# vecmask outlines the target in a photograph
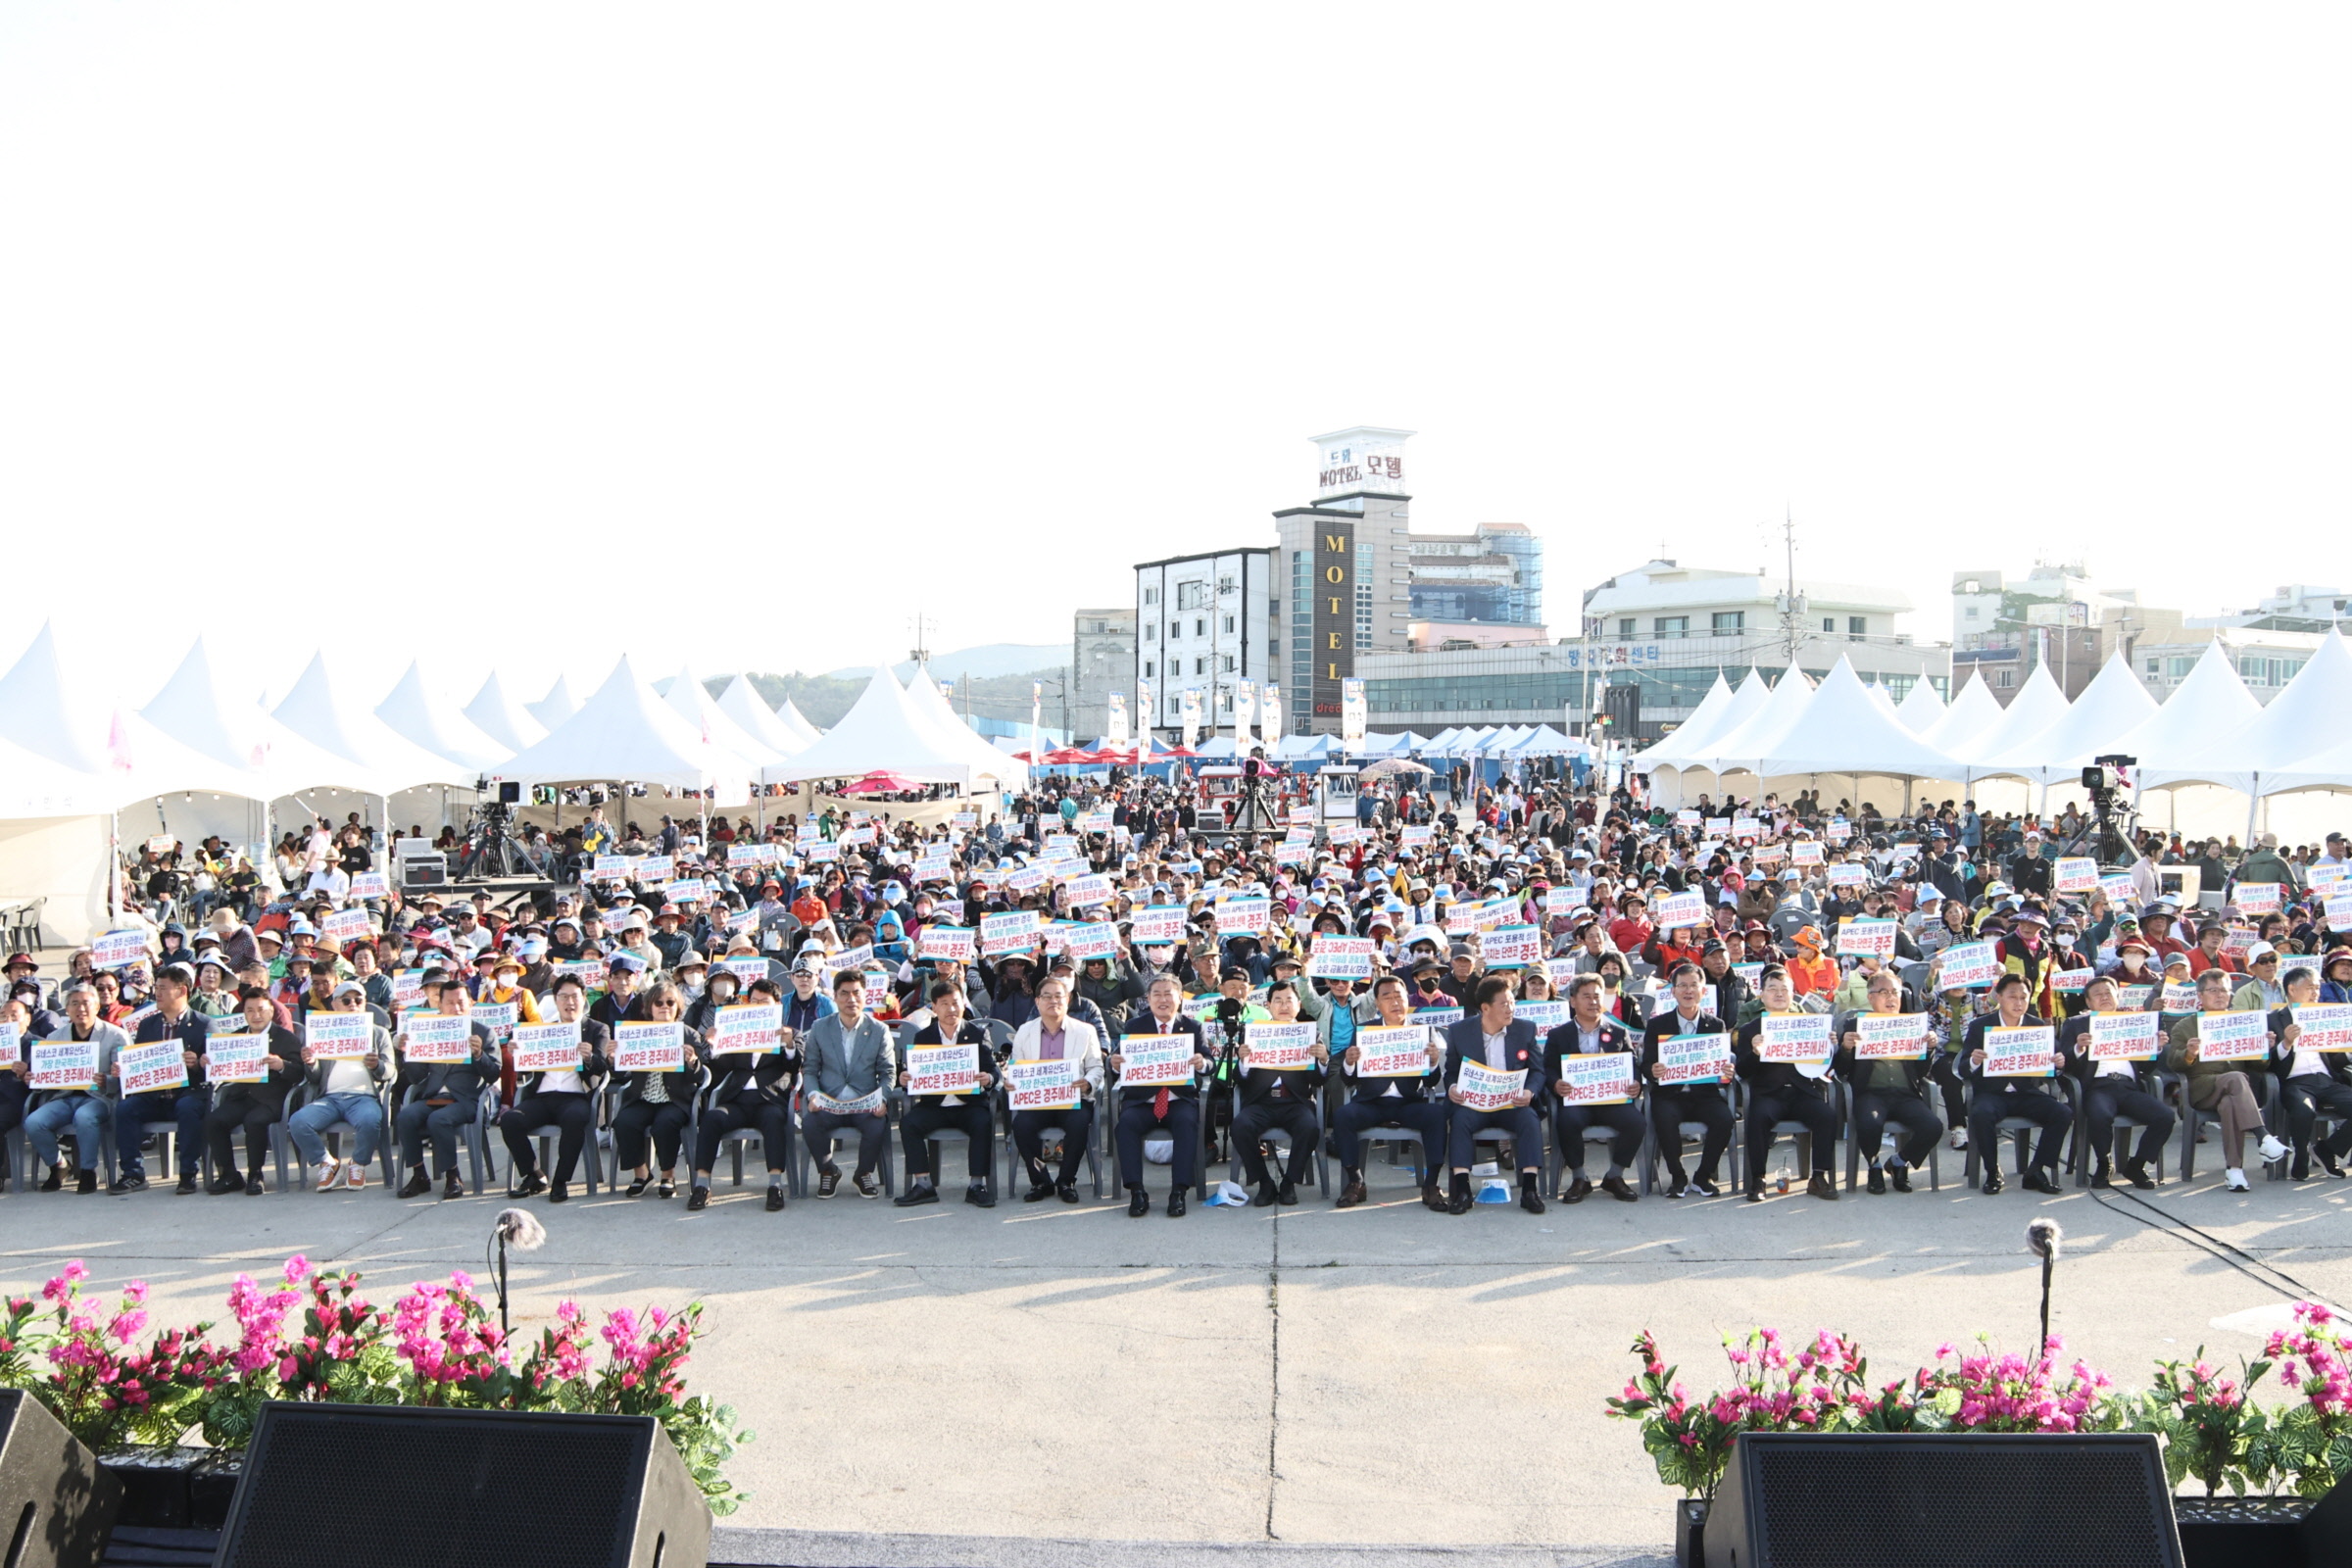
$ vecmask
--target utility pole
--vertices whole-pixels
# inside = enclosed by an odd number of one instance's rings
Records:
[[[1803,629],[1801,624],[1808,609],[1806,598],[1797,592],[1793,575],[1793,533],[1792,513],[1785,509],[1784,533],[1785,555],[1785,587],[1776,607],[1779,612],[1788,670],[1792,671],[1797,667],[1797,657]]]
[[[929,656],[927,645],[927,631],[936,630],[937,622],[918,612],[910,621],[910,631],[914,646],[909,653],[909,658],[921,668],[926,668]]]

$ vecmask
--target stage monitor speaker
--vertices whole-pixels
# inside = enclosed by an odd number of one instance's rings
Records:
[[[2150,1434],[1749,1434],[1740,1436],[1703,1528],[1706,1568],[2181,1568],[2183,1557],[2158,1441]]]
[[[217,1568],[706,1568],[711,1520],[707,1504],[657,1420],[640,1417],[272,1402],[264,1406],[224,1529]]]
[[[11,1568],[78,1568],[99,1561],[122,1499],[122,1484],[43,1406],[20,1390],[0,1391],[0,1562]]]

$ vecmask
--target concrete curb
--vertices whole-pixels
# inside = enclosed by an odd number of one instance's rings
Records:
[[[1471,1563],[1517,1568],[1673,1568],[1672,1552],[1625,1546],[1551,1547],[1467,1544],[1458,1546],[1296,1544],[1273,1542],[1078,1541],[1022,1537],[856,1533],[746,1528],[720,1525],[713,1532],[710,1562],[734,1568],[1183,1568],[1209,1563],[1221,1568],[1467,1568]]]

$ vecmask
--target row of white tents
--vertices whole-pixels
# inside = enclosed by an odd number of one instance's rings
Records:
[[[2010,777],[2044,789],[2074,781],[2097,757],[2120,754],[2137,758],[2136,785],[2142,790],[2210,784],[2255,799],[2298,792],[2352,788],[2352,743],[2342,719],[2352,709],[2352,647],[2332,632],[2285,688],[2266,707],[2248,691],[2219,641],[2209,648],[2166,703],[2157,704],[2119,653],[2071,704],[2041,665],[2004,708],[1981,680],[1970,680],[1947,708],[1923,679],[1897,706],[1881,687],[1865,685],[1843,658],[1817,686],[1799,670],[1771,685],[1753,668],[1735,690],[1721,675],[1687,722],[1632,760],[1661,790],[1678,798],[1742,774],[1770,782],[1829,775],[1972,784]]]
[[[771,709],[741,674],[715,699],[689,667],[656,688],[623,660],[586,700],[575,701],[561,677],[538,703],[516,703],[494,672],[463,709],[434,696],[416,665],[373,707],[355,697],[320,653],[275,705],[235,697],[223,686],[201,637],[153,699],[133,710],[80,701],[46,626],[0,683],[0,903],[45,897],[44,930],[76,942],[106,919],[111,846],[165,832],[185,842],[216,832],[239,846],[269,842],[281,801],[303,816],[359,810],[365,820],[395,826],[451,820],[457,796],[488,777],[529,786],[612,782],[694,790],[714,806],[743,806],[754,787],[892,771],[918,783],[952,783],[975,794],[1021,782],[1025,771],[957,718],[925,669],[904,683],[881,667],[843,722],[821,735],[789,701]]]

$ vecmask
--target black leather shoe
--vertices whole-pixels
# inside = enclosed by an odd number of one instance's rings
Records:
[[[708,1188],[700,1185],[696,1185],[691,1188],[686,1207],[689,1212],[707,1209],[710,1198],[710,1192]]]
[[[1167,1200],[1166,1211],[1168,1217],[1180,1217],[1185,1214],[1187,1207],[1187,1194],[1185,1189],[1177,1188],[1172,1191]]]
[[[2050,1170],[2037,1164],[2027,1173],[2021,1184],[2029,1190],[2051,1196],[2062,1195],[2062,1188]]]
[[[939,1202],[940,1197],[935,1187],[929,1183],[914,1183],[893,1200],[894,1206],[909,1207]]]
[[[1887,1181],[1886,1174],[1881,1166],[1873,1165],[1868,1170],[1866,1189],[1869,1194],[1883,1196],[1887,1192]]]
[[[987,1209],[995,1207],[997,1200],[992,1190],[984,1184],[970,1184],[965,1190],[963,1200],[967,1204]]]
[[[1344,1208],[1357,1205],[1365,1201],[1369,1192],[1360,1177],[1353,1177],[1344,1182],[1343,1189],[1335,1202],[1335,1207]]]
[[[1475,1193],[1466,1177],[1456,1177],[1447,1200],[1447,1213],[1457,1216],[1468,1213],[1474,1204]]]
[[[243,1189],[247,1196],[264,1196],[266,1192],[266,1183],[261,1172],[249,1173],[245,1179]]]
[[[1906,1194],[1912,1192],[1908,1166],[1893,1166],[1887,1172],[1887,1180],[1894,1192]]]
[[[548,1197],[550,1203],[561,1203],[568,1200],[568,1184],[564,1182],[553,1182],[549,1189]]]
[[[1296,1184],[1288,1179],[1279,1184],[1277,1191],[1277,1199],[1282,1205],[1296,1205],[1299,1200]]]
[[[1525,1210],[1534,1214],[1544,1214],[1547,1206],[1536,1187],[1529,1185],[1522,1185],[1519,1195],[1519,1204]]]
[[[466,1189],[457,1170],[452,1170],[445,1174],[442,1185],[442,1200],[447,1200],[463,1198],[466,1194]]]
[[[1432,1184],[1421,1187],[1421,1200],[1426,1208],[1439,1212],[1450,1212],[1450,1204],[1438,1186]]]
[[[216,1178],[209,1184],[207,1191],[212,1196],[222,1196],[243,1191],[246,1185],[242,1176],[230,1172]]]
[[[787,1199],[783,1186],[779,1184],[772,1184],[768,1187],[765,1201],[765,1209],[769,1212],[782,1211],[787,1205]]]
[[[59,1192],[63,1185],[66,1169],[63,1164],[51,1167],[38,1187],[39,1191],[48,1193]]]
[[[202,1189],[197,1175],[191,1172],[182,1174],[177,1181],[174,1191],[177,1196],[197,1195]]]
[[[516,1199],[526,1199],[547,1191],[549,1182],[541,1171],[534,1169],[525,1175],[510,1196]]]
[[[1572,1204],[1580,1203],[1588,1198],[1592,1190],[1592,1183],[1584,1175],[1575,1176],[1561,1196],[1562,1202]]]
[[[1152,1205],[1148,1191],[1140,1186],[1131,1190],[1131,1194],[1128,1211],[1131,1217],[1140,1217],[1149,1213]]]
[[[1998,1169],[1994,1168],[1987,1171],[1982,1186],[1982,1191],[1988,1196],[1998,1195],[2004,1189],[2005,1183]]]
[[[1075,1181],[1057,1182],[1054,1189],[1055,1196],[1063,1202],[1073,1204],[1080,1202],[1080,1195]]]
[[[1599,1187],[1619,1202],[1639,1202],[1639,1196],[1622,1176],[1604,1176]]]
[[[91,1195],[97,1192],[96,1172],[92,1169],[85,1169],[78,1172],[76,1188],[77,1195]]]
[[[664,1172],[656,1189],[656,1196],[661,1200],[667,1200],[675,1196],[675,1184],[670,1175]]]
[[[1035,1182],[1024,1192],[1024,1201],[1034,1203],[1053,1196],[1056,1189],[1052,1181],[1040,1180]]]
[[[2103,1190],[2112,1189],[2113,1184],[2108,1171],[2104,1166],[2094,1170],[2089,1180],[2088,1186],[2095,1190]]]
[[[1721,1189],[1713,1179],[1702,1177],[1693,1179],[1690,1185],[1692,1191],[1704,1197],[1711,1198],[1720,1196]]]
[[[397,1196],[402,1199],[408,1199],[428,1194],[431,1190],[431,1181],[423,1168],[420,1166],[414,1169],[408,1179],[399,1190]]]
[[[1764,1200],[1764,1184],[1759,1180],[1750,1179],[1744,1186],[1744,1200],[1751,1203],[1761,1203]]]
[[[1257,1207],[1273,1206],[1277,1200],[1277,1191],[1272,1181],[1268,1180],[1259,1184],[1250,1200],[1250,1206]]]
[[[1831,1175],[1825,1172],[1814,1172],[1809,1179],[1807,1187],[1808,1194],[1814,1198],[1827,1200],[1838,1200],[1840,1196],[1837,1183]]]

